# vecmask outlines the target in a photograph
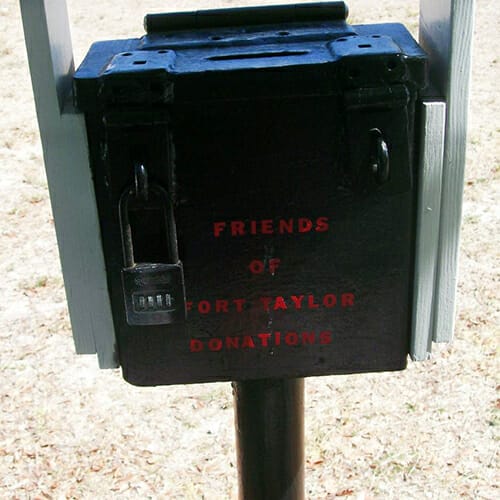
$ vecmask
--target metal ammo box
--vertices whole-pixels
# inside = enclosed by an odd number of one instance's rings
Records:
[[[426,56],[405,28],[398,24],[351,26],[346,23],[347,10],[343,2],[146,16],[146,34],[143,38],[95,43],[74,77],[76,105],[85,115],[119,358],[125,379],[136,385],[148,385],[303,376],[404,369],[409,351],[412,307],[417,172],[416,103],[426,83]]]

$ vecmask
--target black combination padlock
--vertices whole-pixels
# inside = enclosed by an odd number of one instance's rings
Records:
[[[120,218],[125,266],[122,270],[122,280],[127,323],[131,325],[166,325],[180,322],[186,320],[186,306],[183,270],[178,254],[174,214],[170,196],[165,189],[156,184],[148,184],[146,168],[142,165],[137,165],[135,169],[135,184],[124,192],[120,201]]]

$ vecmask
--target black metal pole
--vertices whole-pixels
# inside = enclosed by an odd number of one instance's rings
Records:
[[[235,406],[235,415],[237,458],[239,475],[239,500],[304,500],[304,379],[265,379],[232,383]]]

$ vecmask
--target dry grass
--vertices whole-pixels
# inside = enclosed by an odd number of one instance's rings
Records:
[[[115,498],[236,498],[232,401],[229,383],[144,389],[127,386],[117,371],[98,371],[95,358],[74,356],[38,136],[17,1],[4,0],[0,6],[1,116],[0,157],[3,172],[0,187],[1,236],[0,369],[0,497],[25,499],[52,498],[102,499]],[[312,499],[340,498],[413,499],[499,498],[498,455],[499,424],[498,301],[499,152],[498,119],[498,10],[494,0],[477,0],[475,54],[456,337],[453,346],[436,348],[432,361],[412,365],[403,373],[314,378],[307,381],[306,438],[306,476],[308,496]],[[92,40],[141,34],[142,14],[165,9],[166,2],[124,0],[93,3],[70,0],[76,60],[80,60]],[[418,2],[414,0],[349,1],[354,22],[405,21],[414,31],[417,25]],[[211,6],[209,1],[167,2],[170,10]],[[219,5],[250,4],[255,2],[220,1]]]

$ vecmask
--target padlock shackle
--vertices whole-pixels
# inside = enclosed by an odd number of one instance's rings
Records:
[[[157,204],[161,206],[166,232],[166,237],[168,248],[168,253],[165,257],[164,261],[157,263],[171,264],[175,264],[179,263],[179,259],[175,219],[173,211],[173,205],[169,193],[159,185],[153,183],[148,185],[148,195],[146,199],[138,193],[135,186],[129,186],[120,197],[119,206],[119,216],[122,240],[122,244],[123,256],[125,267],[129,268],[135,266],[133,235],[129,215],[131,199],[135,201],[138,205],[142,205],[145,210],[148,205]],[[157,200],[161,200],[159,204]]]

